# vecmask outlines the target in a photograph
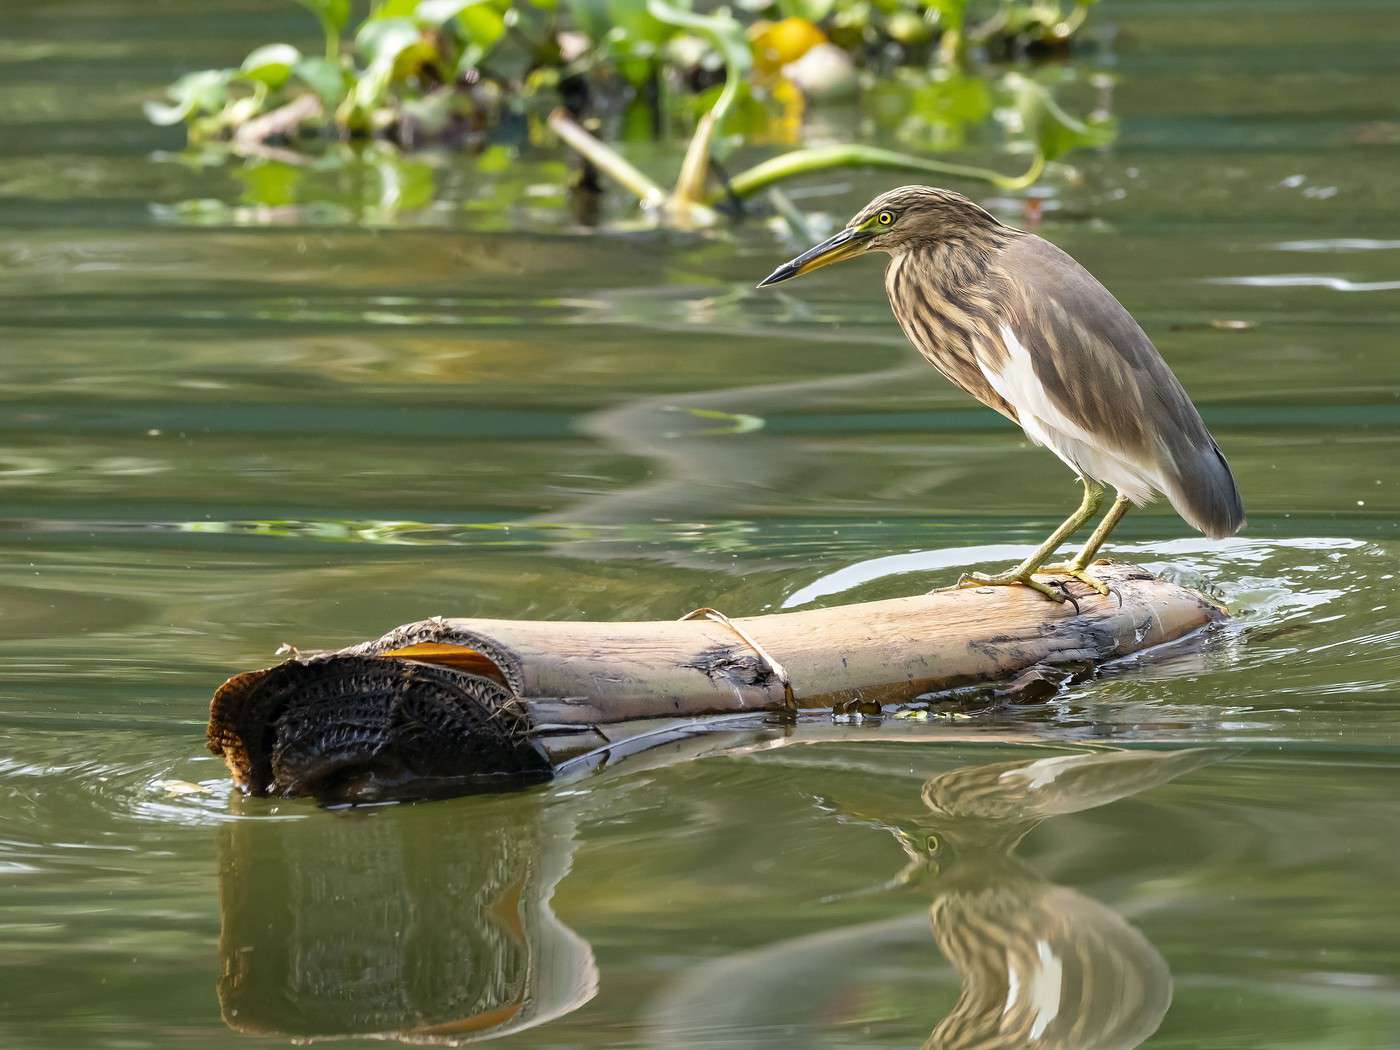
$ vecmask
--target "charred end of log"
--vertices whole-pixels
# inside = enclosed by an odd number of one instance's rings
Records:
[[[342,802],[404,797],[406,790],[422,795],[500,789],[550,778],[550,764],[528,737],[526,718],[513,693],[498,682],[450,668],[375,656],[334,654],[303,660],[291,660],[270,669],[234,676],[219,689],[211,704],[208,738],[210,750],[224,757],[237,784],[248,794],[311,795],[325,801]]]

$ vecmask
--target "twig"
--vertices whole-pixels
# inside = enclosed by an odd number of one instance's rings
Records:
[[[304,94],[273,110],[249,121],[236,130],[233,137],[236,144],[242,147],[263,143],[272,138],[290,135],[303,123],[321,116],[324,111],[320,100],[313,94]]]

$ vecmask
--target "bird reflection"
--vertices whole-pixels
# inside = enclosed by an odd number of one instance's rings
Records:
[[[918,1026],[919,1009],[948,986],[928,969],[929,933],[958,982],[951,1006],[931,1015],[919,1041],[930,1050],[1130,1050],[1155,1033],[1171,1002],[1169,970],[1159,952],[1119,914],[1075,889],[1054,884],[1015,854],[1023,837],[1044,820],[1099,807],[1167,782],[1218,757],[1207,751],[1187,752],[1100,752],[955,768],[926,779],[916,815],[890,817],[909,803],[891,802],[882,787],[891,781],[866,772],[848,779],[846,758],[823,764],[808,752],[803,767],[822,781],[821,805],[845,824],[859,823],[893,833],[910,858],[895,879],[827,900],[844,911],[863,910],[874,897],[915,895],[929,901],[926,911],[891,915],[883,904],[868,921],[828,928],[716,959],[669,986],[649,1011],[656,1046],[730,1047],[734,1032],[784,1033],[764,1044],[792,1047],[818,1045],[834,1026],[867,1024],[884,1014],[883,1045]],[[871,1003],[898,1005],[881,1012]]]
[[[597,972],[590,946],[554,916],[549,899],[570,865],[574,831],[570,818],[527,797],[511,797],[458,809],[449,804],[358,812],[317,812],[293,820],[266,816],[232,821],[222,829],[220,883],[221,918],[219,999],[225,1023],[239,1031],[305,1038],[389,1035],[404,1041],[459,1044],[526,1029],[576,1009],[596,994]]]
[[[1215,758],[1209,751],[1080,754],[955,769],[927,780],[921,793],[927,816],[892,829],[911,858],[905,881],[926,877],[934,895],[929,914],[935,942],[959,976],[961,989],[953,1009],[936,1025],[925,1046],[945,1050],[1037,1047],[1046,1050],[1090,1050],[1137,1047],[1157,1029],[1171,1001],[1171,978],[1163,958],[1143,936],[1112,910],[1071,888],[1051,884],[1013,854],[1025,835],[1046,818],[1095,808],[1164,783]]]

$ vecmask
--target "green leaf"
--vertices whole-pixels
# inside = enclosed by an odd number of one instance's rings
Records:
[[[456,17],[468,8],[484,2],[486,0],[422,0],[417,4],[416,18],[420,25],[440,26]]]
[[[351,11],[350,0],[296,0],[303,6],[311,10],[328,29],[332,29],[338,34],[343,32],[349,20]]]
[[[835,5],[835,0],[778,0],[777,6],[784,17],[791,17],[800,18],[815,23],[819,22],[830,14]]]
[[[968,4],[968,0],[927,0],[927,6],[938,12],[939,18],[938,22],[941,27],[948,30],[957,30],[963,28],[966,20],[966,11]]]
[[[634,50],[640,44],[655,46],[665,41],[672,33],[661,17],[651,10],[647,0],[606,0],[607,19],[613,27],[609,35],[614,36]]]
[[[1111,120],[1087,123],[1070,116],[1058,105],[1045,87],[1026,76],[1011,72],[1003,80],[1003,86],[1012,93],[1014,108],[1025,134],[1034,142],[1039,153],[1047,161],[1053,161],[1075,149],[1097,147],[1111,142],[1116,133],[1116,126]]]
[[[395,62],[403,52],[417,43],[422,35],[419,27],[409,19],[396,18],[366,21],[356,36],[356,48],[367,61],[367,69],[359,77],[350,96],[351,110],[341,116],[348,123],[353,122],[353,116],[367,117],[384,96],[393,78]]]
[[[356,37],[356,48],[369,67],[384,66],[392,67],[399,54],[420,40],[420,28],[412,21],[405,18],[372,20],[364,23]]]
[[[607,34],[611,26],[608,15],[607,0],[568,0],[570,14],[575,27],[595,44],[601,41]]]
[[[375,20],[394,18],[410,18],[414,17],[420,5],[419,0],[380,0],[373,8],[370,19]]]
[[[173,100],[170,104],[146,102],[143,107],[146,116],[152,123],[163,126],[173,125],[198,114],[217,112],[226,104],[228,97],[227,88],[236,71],[225,69],[192,72],[181,77],[166,89],[167,96]]]
[[[274,43],[257,48],[246,57],[241,67],[242,74],[250,79],[259,81],[274,89],[284,84],[291,75],[293,68],[302,57],[298,49],[287,43]]]
[[[339,105],[346,93],[346,84],[344,71],[339,64],[320,57],[307,57],[300,60],[293,68],[292,72],[295,77],[310,87],[328,108],[333,108]]]
[[[930,123],[961,125],[978,122],[986,118],[992,110],[991,93],[985,81],[980,77],[951,73],[932,78],[917,87],[912,93],[912,109],[917,116]]]
[[[503,16],[492,7],[482,4],[474,4],[464,8],[457,16],[458,23],[472,46],[469,50],[478,49],[478,53],[472,64],[478,61],[497,44],[505,34],[507,27]]]

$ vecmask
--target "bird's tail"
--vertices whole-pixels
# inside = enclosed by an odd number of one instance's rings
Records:
[[[1185,456],[1176,457],[1176,469],[1164,489],[1173,506],[1183,519],[1210,538],[1219,539],[1234,535],[1243,527],[1246,521],[1242,500],[1229,465],[1215,441],[1207,433],[1204,445],[1194,445]]]

